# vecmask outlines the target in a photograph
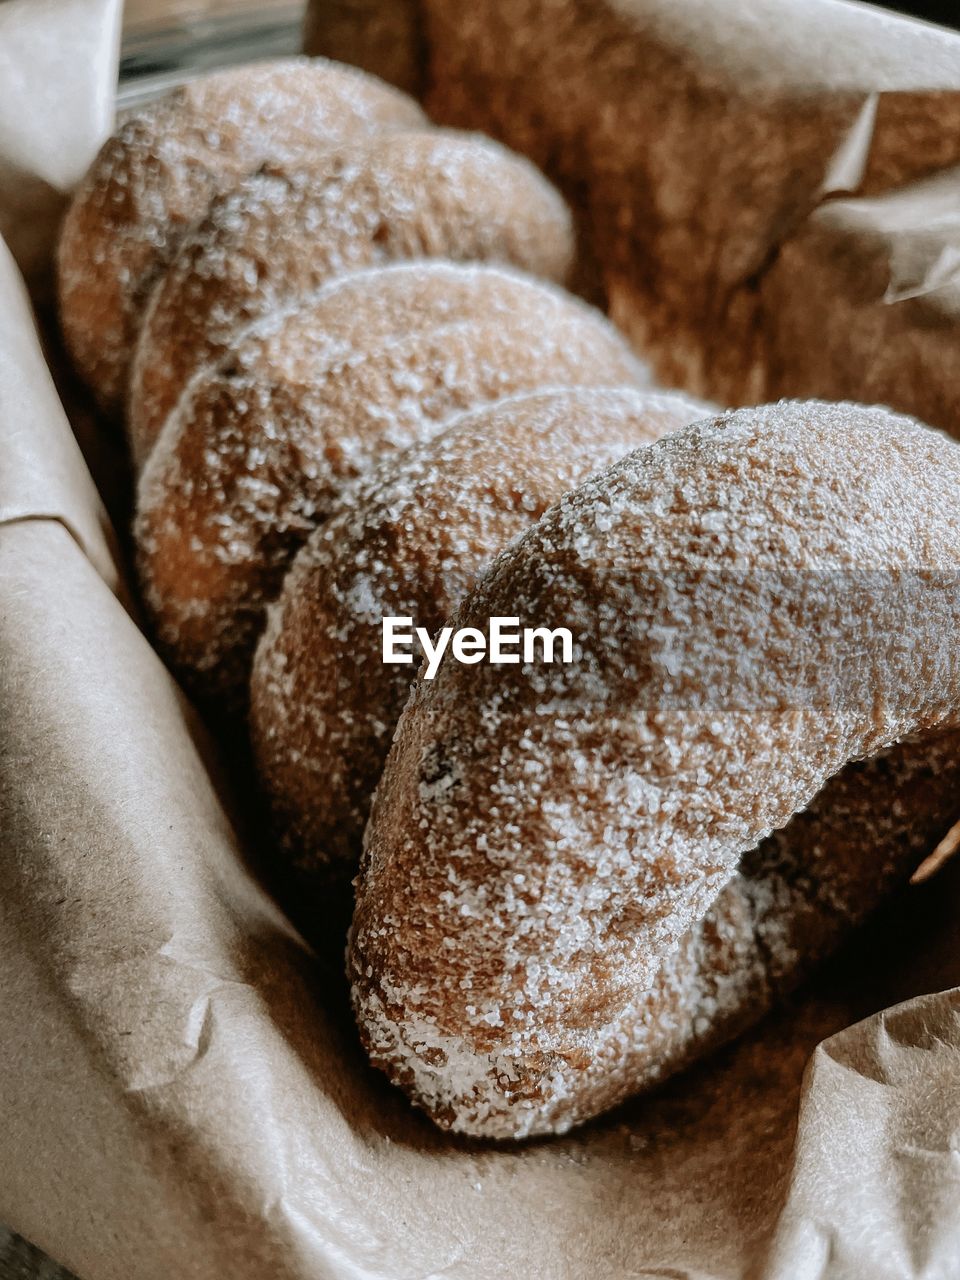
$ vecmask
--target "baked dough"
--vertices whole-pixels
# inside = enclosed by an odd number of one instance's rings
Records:
[[[128,424],[135,459],[143,460],[191,375],[235,343],[238,329],[278,307],[289,306],[336,275],[408,258],[439,257],[460,261],[487,260],[509,263],[546,278],[563,281],[573,267],[574,247],[570,216],[561,198],[531,164],[477,135],[425,131],[385,134],[357,142],[311,166],[295,169],[271,165],[216,201],[205,219],[187,238],[147,309],[132,373]]]
[[[257,651],[251,683],[250,723],[258,769],[288,854],[323,896],[336,889],[343,898],[355,872],[370,801],[418,665],[383,663],[381,625],[385,616],[408,616],[432,634],[442,625],[493,558],[563,494],[616,459],[670,431],[716,412],[707,405],[675,395],[628,389],[573,388],[515,396],[458,417],[431,439],[408,448],[342,496],[294,560]]]
[[[821,809],[833,831],[828,857],[804,817],[787,826],[849,762],[879,757],[901,740],[934,752],[936,736],[960,723],[960,656],[953,639],[960,595],[959,449],[944,436],[885,410],[810,402],[746,410],[689,428],[631,455],[564,498],[482,578],[452,619],[459,628],[509,611],[525,624],[570,626],[580,647],[577,663],[526,668],[444,663],[436,679],[417,683],[399,726],[368,824],[349,957],[356,1014],[370,1056],[443,1126],[491,1138],[557,1132],[587,1118],[674,1068],[721,1031],[729,1035],[770,1001],[751,979],[776,936],[800,938],[801,880],[784,916],[749,902],[734,879],[758,844],[781,827],[797,869],[814,871],[814,920],[825,945],[870,905],[893,873],[885,860],[910,837],[912,813],[892,837],[875,808],[896,803],[903,776],[892,772],[855,804],[845,845],[843,811],[830,809],[838,780],[824,790]],[[805,961],[786,956],[779,979],[786,982]],[[737,995],[720,998],[730,975]],[[760,861],[761,886],[775,883]]]
[[[336,280],[302,308],[273,318],[222,364],[201,375],[171,416],[141,476],[135,532],[141,581],[161,646],[196,693],[243,701],[253,647],[262,627],[264,606],[277,595],[289,561],[349,481],[369,471],[380,457],[433,434],[454,413],[519,391],[551,386],[644,384],[647,375],[613,327],[597,311],[553,287],[503,269],[432,261],[382,268]]]
[[[320,59],[284,59],[220,71],[192,81],[127,116],[104,145],[76,193],[64,221],[58,249],[59,302],[62,331],[72,360],[105,409],[117,414],[122,410],[127,371],[144,304],[150,291],[172,257],[184,232],[206,212],[213,198],[265,163],[303,163],[334,144],[387,128],[424,125],[423,113],[410,97],[360,71]]]

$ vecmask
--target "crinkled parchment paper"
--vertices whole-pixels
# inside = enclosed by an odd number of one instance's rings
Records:
[[[0,252],[0,1116],[0,1218],[87,1280],[389,1280],[623,1277],[923,1280],[960,1275],[960,996],[948,989],[960,980],[960,864],[898,899],[793,1003],[708,1063],[567,1138],[509,1150],[441,1136],[365,1065],[350,1024],[338,965],[311,952],[261,885],[256,869],[270,850],[241,831],[210,741],[123,605],[112,535],[43,363],[24,290],[9,252]]]

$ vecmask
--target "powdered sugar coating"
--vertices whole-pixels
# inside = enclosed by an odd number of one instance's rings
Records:
[[[570,272],[575,250],[570,216],[561,198],[533,166],[488,139],[466,134],[425,131],[387,134],[358,141],[300,168],[270,166],[215,201],[206,217],[186,239],[148,306],[132,373],[128,423],[135,457],[144,458],[190,375],[234,343],[238,328],[311,292],[336,275],[408,258],[441,257],[459,261],[484,260],[511,264],[561,282]]]
[[[272,318],[220,366],[201,373],[169,420],[141,476],[135,530],[141,579],[160,643],[197,691],[240,699],[244,695],[252,649],[262,626],[264,605],[276,596],[288,563],[309,533],[327,514],[345,483],[371,469],[379,457],[432,435],[451,414],[522,390],[554,385],[643,384],[647,374],[603,315],[561,291],[504,269],[433,261],[405,264],[340,278],[300,309]]]
[[[331,145],[386,128],[419,126],[425,117],[412,99],[361,71],[319,59],[296,58],[221,70],[188,83],[126,117],[103,147],[77,191],[63,224],[58,253],[60,313],[65,340],[74,362],[105,408],[117,413],[122,406],[127,370],[147,293],[173,255],[184,232],[205,213],[212,199],[268,160],[278,163],[302,162]]]
[[[345,891],[355,870],[370,801],[416,668],[382,663],[380,622],[384,616],[408,616],[432,633],[444,622],[495,555],[539,517],[562,494],[623,455],[716,410],[681,396],[628,389],[574,388],[516,396],[455,418],[437,435],[389,459],[368,478],[346,490],[294,560],[259,644],[251,682],[250,722],[258,768],[283,841],[298,866],[330,888]]]
[[[380,1044],[371,1047],[375,1063],[415,1092],[414,1097],[442,1126],[485,1137],[520,1139],[544,1133],[561,1133],[643,1089],[651,1087],[747,1028],[795,986],[894,888],[900,886],[960,812],[960,734],[951,733],[922,744],[905,743],[866,762],[851,765],[827,784],[807,809],[747,854],[703,920],[695,923],[660,968],[652,985],[627,1003],[612,1025],[591,1036],[580,1057],[567,1050],[567,1061],[577,1068],[576,1088],[571,1090],[544,1054],[542,1076],[529,1069],[521,1076],[510,1052],[504,1053],[496,1090],[483,1078],[490,1061],[463,1053],[463,1044],[445,1045],[428,1020],[421,1028],[420,1062],[407,1074],[408,1041],[394,1038],[386,1027]],[[467,1094],[471,1078],[479,1082],[474,1095],[457,1109],[450,1107],[451,1061],[430,1061],[426,1049],[451,1047],[459,1057],[461,1093]],[[382,1016],[383,1003],[375,992],[365,997],[374,1017]]]
[[[681,1062],[694,1041],[682,1024],[715,987],[701,1030],[708,1039],[765,1002],[764,975],[796,964],[766,955],[799,907],[771,912],[733,879],[742,856],[807,805],[849,761],[874,756],[912,734],[925,739],[960,722],[960,656],[951,641],[960,600],[960,520],[952,497],[960,477],[960,448],[911,420],[860,405],[785,404],[723,416],[639,450],[563,499],[496,561],[455,615],[457,627],[508,612],[540,625],[570,625],[580,640],[576,664],[501,668],[444,663],[434,682],[418,682],[399,726],[369,822],[350,951],[350,971],[359,1026],[373,1058],[441,1123],[469,1133],[505,1137],[560,1130],[599,1111]],[[835,871],[841,925],[859,891]],[[715,930],[724,965],[701,959],[707,928]],[[829,944],[830,900],[825,896],[813,914]],[[862,847],[871,846],[871,815],[866,811]],[[768,890],[777,879],[761,869],[759,882]]]

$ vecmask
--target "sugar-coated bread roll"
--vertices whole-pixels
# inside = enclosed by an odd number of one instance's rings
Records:
[[[800,983],[892,889],[903,887],[912,871],[960,812],[960,735],[954,732],[922,744],[905,743],[866,762],[851,765],[825,787],[808,809],[747,854],[702,921],[697,921],[665,960],[650,988],[639,988],[618,1018],[618,1036],[607,1038],[598,1056],[584,1059],[575,1090],[544,1103],[552,1084],[536,1081],[526,1097],[524,1081],[503,1082],[510,1108],[496,1102],[489,1112],[457,1117],[444,1108],[433,1115],[441,1124],[488,1137],[518,1138],[561,1131],[680,1070],[746,1029]]]
[[[363,72],[323,60],[285,59],[216,72],[190,82],[127,116],[101,150],[79,188],[63,223],[58,256],[60,315],[65,340],[76,367],[95,392],[102,406],[115,413],[122,407],[128,368],[144,302],[188,227],[205,214],[213,198],[265,163],[302,163],[332,145],[386,128],[419,126],[425,118],[412,99]]]
[[[251,726],[258,767],[286,848],[297,866],[311,873],[323,890],[347,888],[355,870],[370,801],[417,667],[382,662],[382,617],[409,616],[433,635],[494,557],[565,492],[623,455],[716,410],[681,396],[629,389],[573,388],[515,396],[458,417],[430,440],[410,446],[365,480],[347,490],[295,559],[257,650],[251,684]]]
[[[420,261],[343,277],[320,292],[307,306],[275,319],[219,366],[201,374],[165,427],[140,479],[135,530],[142,584],[162,647],[197,692],[240,699],[244,694],[253,647],[262,627],[265,605],[276,596],[289,561],[350,480],[367,472],[383,455],[430,436],[454,413],[524,390],[567,385],[643,385],[647,374],[603,315],[559,290],[501,268]]]
[[[356,142],[312,166],[297,169],[272,167],[255,175],[214,203],[206,219],[188,236],[147,309],[131,380],[128,423],[135,457],[142,461],[191,375],[234,343],[238,328],[313,291],[334,275],[403,259],[433,256],[463,261],[486,260],[511,264],[559,282],[570,273],[575,251],[570,216],[562,199],[533,166],[493,142],[475,135],[422,131],[386,134]]]
[[[357,1018],[371,1057],[442,1125],[498,1138],[561,1130],[602,1110],[683,1060],[687,1046],[729,1014],[727,1030],[768,998],[748,996],[747,972],[766,973],[765,944],[776,936],[777,912],[736,897],[751,849],[805,808],[848,763],[877,757],[904,739],[933,752],[937,734],[960,727],[960,653],[953,639],[960,600],[960,448],[944,436],[882,409],[809,402],[746,410],[688,428],[634,453],[562,499],[500,557],[456,612],[451,625],[485,627],[491,615],[519,615],[523,626],[569,626],[575,638],[575,662],[501,667],[444,662],[434,681],[419,680],[402,716],[368,824],[349,959]],[[840,928],[860,912],[873,872],[821,864],[816,834],[798,847],[793,910],[802,910],[804,869],[825,887],[816,918],[833,911],[830,888],[838,887]],[[886,839],[909,842],[909,821],[895,834],[870,810],[904,785],[902,756],[896,769],[871,760],[879,782],[862,812],[861,850],[868,859]],[[821,797],[839,858],[843,855],[843,812],[826,808],[840,778]],[[717,1009],[729,972],[742,986],[732,1005]],[[938,764],[916,766],[936,793]],[[776,876],[761,864],[764,893]],[[696,956],[712,947],[708,968]]]

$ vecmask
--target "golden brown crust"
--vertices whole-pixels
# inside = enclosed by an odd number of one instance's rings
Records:
[[[417,666],[384,664],[381,653],[381,618],[406,615],[434,634],[494,557],[565,492],[629,451],[715,411],[679,396],[628,389],[575,388],[512,397],[455,419],[430,441],[411,446],[343,496],[294,560],[257,651],[251,684],[251,729],[258,768],[286,848],[296,863],[326,892],[345,889],[354,875],[369,804]]]
[[[348,481],[368,471],[380,456],[432,435],[451,414],[522,390],[555,385],[642,385],[647,374],[603,316],[561,291],[499,268],[424,262],[375,270],[336,280],[306,307],[273,320],[220,366],[203,373],[167,423],[140,479],[135,533],[144,592],[162,646],[197,691],[242,699],[254,645],[262,625],[264,606],[276,595],[289,561]]]
[[[777,966],[763,952],[800,917],[803,887],[784,918],[733,879],[745,853],[807,805],[850,760],[878,756],[899,740],[919,735],[920,771],[930,767],[929,739],[960,721],[960,662],[949,638],[960,599],[960,528],[952,495],[960,479],[960,450],[945,437],[883,410],[809,403],[748,410],[690,428],[628,457],[562,500],[495,563],[457,612],[453,625],[474,625],[507,610],[532,625],[571,625],[581,649],[576,664],[522,668],[444,664],[433,682],[419,681],[402,719],[371,814],[352,937],[350,967],[359,1024],[374,1059],[441,1123],[472,1133],[503,1137],[560,1130],[601,1110],[684,1059],[690,1038],[676,1019],[698,1009],[705,1039],[768,1001],[761,989]],[[829,863],[813,916],[821,938],[833,938],[831,894],[836,894],[838,929],[864,905],[859,895],[896,875],[885,860],[909,844],[910,821],[888,834],[860,798],[858,850],[882,849],[875,882],[859,861],[849,876]],[[697,957],[705,929],[717,929],[728,960],[709,969]],[[728,999],[701,1004],[697,983],[720,984],[733,977]],[[832,812],[823,801],[833,849],[842,850],[842,807]],[[799,853],[801,870],[816,864],[817,839]],[[951,801],[934,791],[939,821]],[[760,868],[765,895],[777,877]],[[912,786],[900,770],[890,789]],[[780,978],[798,968],[787,955]]]
[[[395,89],[356,70],[321,60],[287,59],[217,72],[186,84],[127,117],[103,147],[77,191],[63,224],[58,253],[60,315],[65,340],[77,369],[94,390],[102,406],[116,413],[122,408],[127,370],[146,297],[187,229],[205,213],[212,199],[268,160],[281,163],[303,162],[322,148],[384,128],[418,126],[425,117],[413,101]]]
[[[144,459],[191,374],[235,344],[239,329],[278,307],[291,305],[338,274],[417,257],[503,262],[559,282],[569,275],[575,253],[567,206],[530,163],[475,135],[425,131],[389,134],[360,141],[303,168],[270,166],[214,202],[205,220],[187,237],[147,309],[131,379],[129,426],[135,458]]]

